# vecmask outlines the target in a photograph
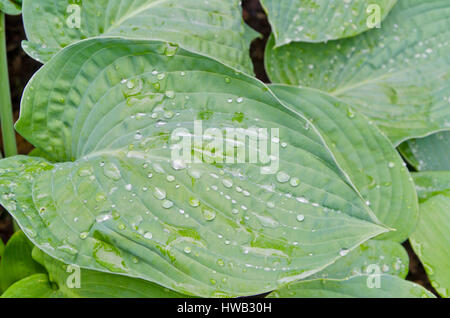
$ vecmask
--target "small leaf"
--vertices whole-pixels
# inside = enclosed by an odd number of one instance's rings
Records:
[[[325,44],[295,43],[275,49],[273,36],[269,41],[266,51],[266,69],[272,82],[311,87],[323,90],[353,105],[355,109],[373,120],[390,139],[395,146],[408,139],[424,137],[440,130],[449,130],[450,120],[450,88],[448,84],[450,76],[450,35],[442,30],[447,30],[450,13],[450,2],[446,0],[400,0],[382,24],[382,28],[371,30],[352,38],[329,42]]]
[[[416,186],[416,188],[420,202],[424,202],[431,197],[440,194],[450,194],[450,171],[425,171],[425,172],[412,173]]]
[[[12,284],[32,274],[45,272],[44,268],[33,260],[31,256],[33,245],[27,238],[22,231],[18,231],[11,237],[6,246],[0,264],[0,291],[4,291]]]
[[[450,193],[449,195],[450,186],[444,191],[431,196],[420,204],[420,218],[419,223],[415,231],[410,238],[411,245],[421,261],[430,280],[432,285],[442,297],[449,297],[449,293],[450,285],[449,281],[450,273],[450,261],[449,257],[450,253],[450,242],[448,234],[450,227]],[[422,178],[416,178],[419,188],[428,188],[429,183],[422,184]],[[447,185],[450,180],[447,177]]]
[[[55,287],[49,279],[48,274],[38,273],[27,277],[15,283],[4,292],[0,297],[1,298],[65,298],[64,294],[55,288]]]
[[[71,4],[66,1],[40,0],[25,0],[23,8],[24,25],[28,41],[24,43],[24,50],[39,61],[47,62],[49,58],[63,48],[77,41],[98,36],[159,40],[177,44],[181,47],[217,59],[226,64],[253,75],[253,69],[249,54],[250,42],[259,34],[244,24],[239,0],[210,0],[206,2],[202,0],[87,0],[77,3]],[[169,44],[165,54],[171,54],[177,47]]]
[[[424,138],[408,140],[400,145],[399,149],[406,161],[419,171],[435,170],[436,171],[450,170],[450,131],[445,131],[434,134]]]
[[[34,247],[33,253],[33,257],[48,270],[49,275],[42,274],[29,276],[13,285],[1,296],[4,298],[107,298],[171,298],[186,297],[152,283],[140,279],[136,279],[124,276],[83,269],[78,271],[74,266],[67,265],[54,259]]]
[[[377,288],[376,282],[377,278],[373,276],[362,275],[353,277],[347,280],[340,281],[324,279],[294,283],[270,294],[268,298],[362,298],[435,298],[435,296],[424,288],[414,283],[402,279],[396,276],[384,275],[379,275],[379,288]]]
[[[0,0],[0,12],[3,12],[9,15],[20,15],[21,13],[21,1],[15,0]]]
[[[276,39],[276,47],[288,44],[291,42],[322,42],[355,36],[381,23],[398,0],[364,0],[342,1],[316,0],[317,1],[294,0],[262,0],[261,2],[267,13]],[[368,22],[375,22],[373,25]]]

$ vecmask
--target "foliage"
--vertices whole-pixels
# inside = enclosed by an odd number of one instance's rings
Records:
[[[26,53],[45,64],[29,82],[23,94],[16,131],[36,147],[31,154],[0,159],[0,202],[22,229],[7,242],[0,264],[0,286],[4,297],[235,297],[270,293],[270,297],[434,297],[432,293],[406,279],[410,260],[401,244],[409,238],[438,294],[448,298],[449,263],[448,220],[450,183],[448,130],[450,117],[449,36],[446,31],[450,8],[447,0],[391,0],[340,2],[293,0],[261,0],[274,31],[266,48],[266,69],[274,84],[266,84],[254,78],[249,53],[250,43],[258,34],[241,19],[240,1],[198,0],[89,0],[77,1],[23,0],[23,17],[27,40],[21,44]],[[379,28],[367,23],[373,8],[380,9]],[[261,137],[273,153],[267,156],[260,142],[250,142],[255,135]],[[193,161],[173,157],[179,149],[187,150]],[[238,152],[249,139],[248,152]],[[211,140],[225,136],[222,146]],[[184,138],[194,138],[185,149]],[[200,122],[204,135],[196,135]]]

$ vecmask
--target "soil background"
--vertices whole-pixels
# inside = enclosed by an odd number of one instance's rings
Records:
[[[33,75],[42,65],[38,62],[30,58],[21,48],[21,42],[26,39],[21,16],[6,16],[6,31],[9,73],[12,99],[14,112],[14,120],[18,119],[22,93],[27,83]],[[264,68],[264,51],[267,40],[271,32],[271,28],[267,20],[267,18],[260,4],[259,0],[243,0],[243,16],[245,21],[253,28],[261,33],[261,37],[253,41],[250,51],[254,66],[255,76],[264,82],[270,83]],[[436,291],[432,287],[428,279],[424,269],[418,258],[407,241],[403,244],[409,254],[410,264],[410,269],[407,279],[415,282],[423,286],[437,295]],[[6,243],[13,232],[12,222],[10,217],[0,205],[0,238]],[[17,138],[18,150],[20,154],[28,154],[34,147],[20,136],[16,134]]]

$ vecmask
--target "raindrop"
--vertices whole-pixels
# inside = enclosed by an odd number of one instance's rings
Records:
[[[178,46],[171,44],[167,43],[165,49],[164,54],[169,57],[170,57],[174,56],[177,52],[178,48]]]
[[[198,207],[200,205],[200,201],[198,199],[191,197],[189,200],[189,204],[193,207]]]
[[[166,178],[168,182],[173,182],[175,179],[175,177],[171,175],[168,175]]]
[[[227,188],[231,188],[233,185],[233,181],[230,179],[223,179],[222,181],[223,185]]]
[[[168,200],[164,200],[162,203],[162,207],[166,209],[172,208],[171,207],[175,204],[172,201]]]
[[[210,221],[214,220],[216,216],[216,212],[208,209],[203,209],[202,211],[203,213],[203,217],[206,219],[204,220]]]
[[[186,165],[183,160],[179,159],[175,160],[173,160],[172,163],[172,168],[176,170],[181,170],[187,167],[186,166]]]
[[[163,189],[161,189],[157,187],[155,187],[154,191],[154,195],[156,199],[162,200],[166,198],[166,191]]]
[[[103,169],[105,176],[115,181],[119,180],[121,178],[121,174],[119,168],[118,170],[117,166],[112,163],[106,163],[103,168]]]
[[[277,179],[280,183],[284,183],[289,181],[290,177],[286,172],[281,171],[279,172],[278,172],[276,177]]]
[[[349,252],[349,250],[345,248],[341,248],[339,252],[340,256],[344,256],[348,254]]]
[[[175,96],[175,92],[171,90],[167,90],[165,94],[166,96],[167,97],[171,99],[173,99]]]
[[[290,185],[294,187],[297,187],[298,186],[300,182],[299,178],[295,177],[294,177],[290,179]]]

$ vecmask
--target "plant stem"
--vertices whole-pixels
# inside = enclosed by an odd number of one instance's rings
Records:
[[[6,41],[5,18],[4,13],[0,12],[0,110],[1,128],[2,132],[4,153],[5,157],[17,155],[17,148],[14,128],[13,123],[12,107],[9,82],[7,58]]]
[[[3,141],[4,155],[5,157],[17,155],[17,148],[14,128],[13,123],[12,105],[10,91],[7,57],[6,38],[5,17],[4,13],[0,11],[0,119]],[[19,229],[18,225],[13,219],[13,228],[15,233]]]

